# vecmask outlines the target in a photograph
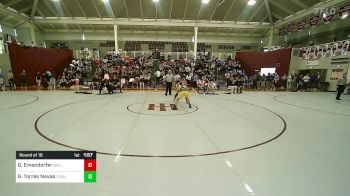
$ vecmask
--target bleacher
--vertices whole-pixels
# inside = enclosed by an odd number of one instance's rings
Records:
[[[156,50],[164,50],[165,42],[148,42],[149,50],[153,51]]]
[[[125,44],[125,49],[123,50],[128,51],[141,51],[141,42],[133,41],[127,41]]]
[[[188,52],[188,48],[187,43],[183,42],[175,42],[173,43],[172,44],[172,52]]]

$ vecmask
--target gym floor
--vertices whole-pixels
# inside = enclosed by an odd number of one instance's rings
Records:
[[[172,110],[170,105],[173,101],[173,96],[164,96],[164,92],[127,92],[110,95],[78,94],[71,91],[40,91],[10,92],[0,93],[0,120],[1,138],[0,181],[1,195],[31,196],[38,195],[81,195],[176,196],[180,195],[217,196],[237,195],[242,196],[257,195],[261,196],[308,195],[327,196],[332,195],[345,196],[350,194],[350,165],[350,96],[342,96],[343,101],[335,101],[335,93],[323,93],[248,92],[238,95],[221,94],[217,95],[206,95],[191,93],[190,99],[193,107],[189,109],[184,99],[180,101],[178,110]],[[91,150],[97,151],[97,183],[91,184],[15,184],[15,150],[44,150],[48,151]],[[166,111],[159,111],[160,104],[164,104]],[[150,103],[155,105],[155,110],[149,110]]]

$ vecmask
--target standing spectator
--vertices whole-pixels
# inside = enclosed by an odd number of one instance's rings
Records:
[[[261,90],[261,74],[262,73],[258,72],[257,77],[257,90]]]
[[[287,91],[292,91],[292,83],[293,79],[291,74],[289,74],[287,80]]]
[[[278,83],[280,79],[279,75],[276,73],[271,83],[272,91],[276,91],[277,87],[278,87]]]
[[[316,76],[314,88],[315,88],[315,91],[317,91],[319,84],[321,76],[319,72],[318,72]]]
[[[145,86],[145,78],[143,74],[141,75],[140,76],[140,89],[144,90]]]
[[[41,85],[41,77],[39,72],[37,72],[35,76],[36,83],[37,87],[40,87]]]
[[[245,81],[246,80],[242,77],[241,78],[240,76],[236,82],[237,90],[237,94],[241,94],[243,89],[243,85]]]
[[[346,74],[343,74],[343,78],[340,78],[337,83],[337,95],[336,99],[338,100],[342,100],[340,98],[341,95],[344,91],[347,83]]]
[[[164,76],[164,80],[166,83],[166,91],[165,93],[166,97],[169,91],[169,95],[171,95],[172,83],[174,81],[174,77],[171,71],[169,70],[167,74]]]
[[[258,78],[257,74],[254,74],[251,79],[253,83],[253,85],[252,89],[257,90],[258,88]]]
[[[297,87],[298,92],[300,92],[302,90],[304,83],[302,79],[302,75],[300,74],[298,74],[297,81],[298,82]]]
[[[303,83],[303,87],[306,92],[310,79],[309,74],[306,74],[302,79]]]
[[[25,70],[22,70],[21,74],[20,75],[21,90],[27,90],[27,75]]]
[[[0,67],[0,89],[1,87],[2,91],[5,91],[5,84],[4,79],[4,75]]]
[[[161,72],[158,70],[154,73],[156,77],[156,85],[158,86],[160,84]]]
[[[281,78],[281,82],[282,84],[281,89],[285,90],[287,85],[287,76],[285,73]]]
[[[9,70],[8,79],[8,81],[10,89],[11,90],[15,89],[14,76],[11,70]]]
[[[193,82],[192,83],[194,89],[198,88],[197,87],[198,75],[196,74],[195,73],[192,79]]]
[[[266,91],[266,81],[267,79],[265,74],[263,74],[261,78],[261,83],[260,83],[261,85],[261,89],[265,91]]]
[[[55,77],[52,76],[50,79],[48,88],[51,90],[55,90],[56,88],[56,81]]]
[[[273,79],[273,77],[269,72],[266,78],[266,84],[265,84],[266,86],[266,90],[269,91],[271,86],[271,83]]]
[[[316,79],[317,76],[314,74],[310,74],[309,78],[310,76],[310,87],[311,87],[313,91],[315,91]]]

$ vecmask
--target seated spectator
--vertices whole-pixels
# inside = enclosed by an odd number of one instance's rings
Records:
[[[235,83],[235,84],[237,87],[237,94],[241,94],[242,93],[244,81],[245,81],[243,77],[241,77],[237,79]]]
[[[52,76],[50,79],[48,88],[50,89],[48,90],[55,90],[56,88],[56,81],[55,77]]]
[[[215,94],[217,90],[217,85],[215,81],[211,80],[210,80],[208,84],[208,94],[211,89],[213,95],[214,94]]]
[[[238,80],[235,76],[234,78],[232,77],[229,81],[227,85],[228,85],[227,89],[230,90],[231,90],[231,94],[236,94],[237,92],[238,85],[237,84]]]
[[[199,94],[201,89],[202,91],[203,89],[203,93],[204,95],[207,91],[207,84],[204,79],[200,79],[197,84],[197,88],[198,86],[197,91]]]

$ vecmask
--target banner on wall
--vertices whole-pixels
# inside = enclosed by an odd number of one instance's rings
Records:
[[[288,24],[287,30],[288,34],[290,34],[294,31],[295,25],[294,23],[289,23],[291,24]]]
[[[325,12],[322,14],[323,18],[322,16],[323,21],[325,24],[329,24],[334,18],[336,14],[336,7],[332,7],[332,8],[327,9],[327,12]]]
[[[336,42],[322,44],[313,46],[305,47],[300,49],[300,57],[301,57],[306,60],[313,59],[318,59],[333,56],[333,57],[338,56],[346,55],[349,54],[350,50],[350,40],[346,40],[342,41]]]
[[[295,26],[298,31],[300,31],[304,30],[307,24],[308,24],[310,28],[312,28],[318,25],[319,25],[321,20],[326,24],[328,24],[332,22],[337,16],[337,7],[330,7],[326,8],[315,8],[315,11],[312,16],[307,17],[309,18],[304,18],[297,22],[293,22],[289,24],[288,25],[285,30],[285,32],[281,30],[280,36],[284,35],[288,32],[289,33],[294,32],[294,29],[291,32],[289,27],[292,27],[291,24],[294,24],[294,28],[295,28]],[[350,2],[347,3],[339,7],[338,14],[341,19],[343,19],[349,16],[350,14]],[[281,29],[283,28],[282,26]]]
[[[344,69],[343,71],[343,69],[332,69],[331,75],[330,79],[333,80],[339,80],[337,79],[342,78],[343,74]]]
[[[280,27],[282,28],[279,28],[279,32],[278,35],[281,36],[286,35],[286,29],[284,27]]]
[[[307,61],[306,64],[308,66],[315,66],[320,64],[320,62],[318,61]]]
[[[312,28],[318,25],[319,22],[321,17],[320,15],[314,15],[310,17],[309,22],[310,28]]]
[[[298,31],[302,31],[305,27],[307,23],[307,19],[303,18],[305,19],[300,20],[298,23],[297,27]]]
[[[339,8],[339,16],[342,20],[343,19],[350,15],[350,3],[348,3],[344,5]]]

